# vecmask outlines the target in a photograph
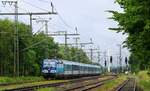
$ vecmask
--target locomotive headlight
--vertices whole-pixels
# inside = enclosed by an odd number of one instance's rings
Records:
[[[51,73],[56,73],[56,70],[51,70]]]
[[[45,73],[48,73],[48,70],[44,70],[41,72]]]

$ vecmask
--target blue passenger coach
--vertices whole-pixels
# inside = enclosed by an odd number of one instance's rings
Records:
[[[102,72],[102,67],[99,65],[86,64],[82,63],[75,62],[71,61],[56,59],[44,59],[43,61],[42,68],[42,72],[44,77],[46,78],[50,78],[65,77],[76,77],[87,76],[96,75],[100,75]]]

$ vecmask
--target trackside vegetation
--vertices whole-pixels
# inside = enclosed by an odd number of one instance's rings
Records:
[[[141,70],[150,70],[150,9],[149,4],[150,6],[150,0],[116,0],[116,4],[117,2],[123,10],[123,12],[113,11],[108,11],[111,12],[113,15],[114,16],[110,18],[118,22],[118,27],[116,28],[109,28],[117,32],[121,32],[124,34],[128,35],[127,39],[124,42],[124,46],[128,48],[129,48],[131,54],[129,60],[129,64],[131,65],[132,71],[133,72],[137,72]]]
[[[141,71],[136,75],[137,77],[137,82],[140,88],[141,87],[143,90],[144,91],[149,91],[150,89],[150,76],[148,72],[149,71]]]
[[[15,78],[11,77],[0,77],[0,84],[4,84],[15,83],[20,83],[31,82],[40,81],[44,81],[44,78],[42,77],[13,77]]]
[[[4,86],[0,86],[0,91],[8,90],[13,89],[25,87],[29,87],[34,86],[43,85],[53,83],[66,82],[69,80],[51,80],[49,81],[40,81],[36,82],[38,81],[34,82],[26,83],[18,84],[14,84],[10,85],[6,86],[8,85]]]
[[[95,91],[113,91],[114,87],[115,88],[120,84],[126,80],[127,80],[127,76],[123,75],[119,75],[121,76],[118,76],[118,78],[105,82],[107,83],[95,89]]]
[[[73,61],[72,60],[79,62],[86,63],[90,63],[90,61],[87,56],[83,51],[83,50],[71,47],[67,47],[67,51],[65,55],[65,53],[64,46],[60,46],[56,43],[55,43],[53,38],[51,37],[46,36],[46,35],[44,32],[34,33],[30,30],[30,26],[20,22],[18,22],[18,26],[19,38],[19,76],[40,76],[41,74],[41,68],[42,60],[46,58],[52,59],[50,58],[56,58],[69,60]],[[12,21],[7,19],[1,19],[0,22],[0,76],[16,76],[17,72],[15,71],[14,70],[15,66],[14,65],[14,30],[15,32],[14,24],[16,24]]]
[[[58,91],[56,90],[58,89],[54,88],[50,87],[52,88],[43,88],[36,90],[39,91]]]

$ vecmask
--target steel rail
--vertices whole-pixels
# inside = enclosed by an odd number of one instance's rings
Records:
[[[54,83],[44,84],[32,86],[23,87],[11,89],[3,89],[6,91],[34,91],[35,89],[49,87],[56,87],[66,84],[78,82],[86,80],[88,80],[100,78],[100,76],[95,76],[93,77],[86,77],[78,79],[74,79],[69,81],[63,82]],[[103,77],[103,76],[102,75],[102,77]]]
[[[125,81],[114,90],[115,91],[122,91],[123,90],[124,91],[123,88],[124,90],[126,85],[130,85],[131,81],[133,84],[133,86],[129,88],[133,90],[131,91],[136,91],[136,82],[134,78],[129,78]]]
[[[75,87],[72,87],[61,91],[85,91],[93,89],[102,85],[107,81],[115,79],[117,77],[112,77],[107,79],[99,81],[98,82],[95,78],[96,82],[92,82],[87,84]],[[79,82],[78,81],[78,83],[79,83]]]

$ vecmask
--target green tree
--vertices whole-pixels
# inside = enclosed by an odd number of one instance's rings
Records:
[[[6,19],[7,20],[0,20],[1,21],[0,24],[0,74],[3,75],[7,75],[8,73],[12,73],[13,71],[13,70],[12,66],[8,66],[8,65],[13,64],[13,51],[12,53],[13,49],[13,39],[12,41],[13,37],[13,26],[12,22]]]
[[[65,47],[63,46],[58,46],[58,44],[54,42],[53,38],[49,37],[45,34],[42,32],[41,32],[37,34],[33,34],[31,30],[30,31],[30,26],[20,22],[18,22],[18,26],[19,38],[18,36],[19,42],[19,75],[22,76],[37,76],[41,75],[41,67],[43,59],[48,59],[57,58],[64,59],[72,61],[80,62],[85,63],[90,63],[90,61],[86,55],[81,49],[73,48],[67,46],[67,52],[65,52]],[[0,76],[13,76],[14,72],[13,70],[14,66],[14,36],[14,27],[15,23],[14,22],[7,19],[3,19],[5,20],[0,20]]]
[[[150,65],[150,9],[149,4],[150,6],[150,0],[116,0],[116,1],[121,7],[121,8],[125,11],[121,13],[116,11],[108,11],[114,14],[113,15],[112,19],[113,19],[119,23],[118,26],[118,28],[109,28],[118,32],[123,32],[123,33],[128,35],[128,36],[125,42],[124,42],[126,47],[129,48],[131,53],[130,60],[131,67],[136,70],[135,68],[143,70],[143,69],[147,69],[150,67],[149,63]],[[137,62],[139,64],[134,64]]]
[[[86,63],[92,63],[89,59],[85,52],[81,49],[76,48],[72,47],[67,47],[67,51],[65,48],[65,46],[60,46],[59,49],[59,55],[61,59],[63,59],[77,62]],[[68,52],[65,52],[66,51]]]
[[[27,25],[22,23],[18,22],[18,27],[19,35],[18,40],[19,38],[19,66],[19,71],[20,75],[26,75],[24,76],[33,75],[40,75],[41,71],[41,68],[40,70],[42,60],[46,58],[53,58],[56,56],[57,56],[58,45],[55,43],[51,37],[47,37],[44,33],[35,34],[35,36],[30,29],[30,26]],[[12,76],[14,72],[13,73],[14,63],[14,58],[13,60],[14,54],[14,24],[15,24],[14,22],[7,19],[3,20],[0,20],[0,75],[7,76]],[[47,55],[45,54],[47,51]]]
[[[36,53],[36,62],[39,66],[36,67],[42,67],[40,66],[42,63],[43,59],[49,58],[47,59],[56,58],[58,55],[57,51],[58,53],[58,44],[55,43],[53,39],[54,38],[48,37],[43,33],[41,31],[41,33],[34,35],[33,45],[36,44],[37,44],[33,49]],[[40,71],[42,69],[40,68],[36,68]]]

